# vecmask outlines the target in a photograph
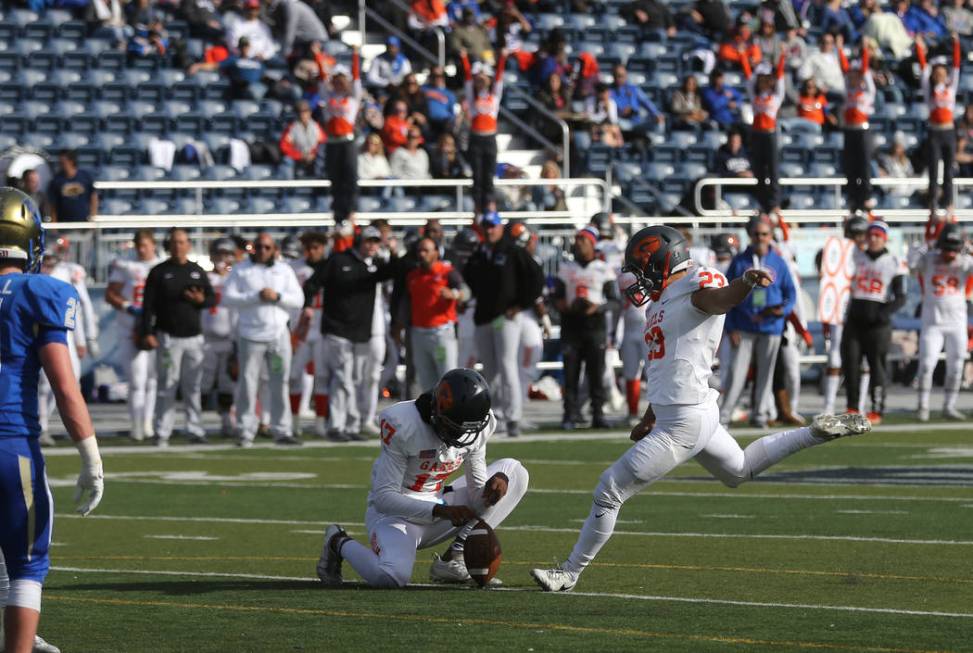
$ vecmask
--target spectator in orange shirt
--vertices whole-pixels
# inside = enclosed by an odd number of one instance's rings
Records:
[[[326,141],[325,132],[316,121],[312,118],[310,105],[304,100],[298,102],[296,107],[298,118],[286,127],[280,139],[280,148],[287,161],[294,165],[295,177],[302,178],[313,178],[319,176],[320,156],[321,148]]]
[[[812,123],[822,128],[826,126],[837,127],[837,117],[828,111],[828,104],[825,94],[821,92],[813,78],[808,78],[802,83],[797,104],[796,113],[797,117]]]
[[[397,148],[407,145],[408,139],[408,135],[412,122],[408,114],[408,106],[403,100],[395,100],[393,104],[393,110],[385,116],[384,122],[381,133],[383,142],[390,157]]]
[[[418,383],[423,390],[433,387],[438,379],[447,371],[457,366],[456,306],[458,301],[469,300],[470,293],[459,272],[448,262],[440,260],[439,245],[429,236],[421,238],[417,245],[417,257],[420,264],[407,273],[406,281],[411,311],[410,345]]]
[[[760,48],[750,40],[752,36],[751,29],[745,24],[739,24],[735,30],[730,40],[721,44],[718,52],[720,61],[732,68],[743,66],[743,60],[745,57],[753,68],[762,61],[762,53]]]

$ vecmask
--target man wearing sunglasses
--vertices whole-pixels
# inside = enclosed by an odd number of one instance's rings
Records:
[[[286,445],[301,444],[292,434],[292,418],[288,404],[290,367],[292,356],[289,325],[290,314],[304,305],[304,295],[293,268],[285,264],[276,264],[277,245],[269,233],[260,233],[254,243],[254,251],[250,258],[234,266],[224,286],[221,305],[237,311],[237,353],[240,369],[235,401],[240,429],[238,447],[251,447],[259,425],[255,407],[262,366],[266,362],[268,375],[271,421],[271,430],[277,444]]]

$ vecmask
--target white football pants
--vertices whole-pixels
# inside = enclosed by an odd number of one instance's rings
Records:
[[[590,513],[583,526],[578,540],[563,569],[579,574],[593,559],[611,536],[620,507],[625,501],[687,460],[694,458],[715,477],[729,487],[735,487],[753,478],[769,467],[795,452],[825,442],[812,436],[809,428],[805,427],[765,436],[753,442],[744,450],[719,422],[719,410],[714,402],[694,406],[686,405],[653,406],[657,421],[651,432],[635,444],[601,475]]]
[[[413,326],[409,331],[412,360],[415,370],[415,376],[421,392],[425,392],[431,390],[442,376],[446,372],[457,367],[458,355],[458,348],[455,324],[449,323],[439,327],[427,328]]]
[[[502,418],[508,422],[516,422],[521,420],[522,404],[518,359],[521,325],[517,318],[509,319],[502,315],[489,323],[477,326],[475,332],[476,346],[483,368],[484,376],[491,388],[494,404],[494,411],[502,414]]]
[[[417,550],[437,545],[448,539],[468,533],[474,524],[457,527],[447,520],[438,520],[430,524],[417,524],[395,516],[385,516],[370,507],[366,513],[366,528],[369,534],[370,548],[354,540],[349,540],[342,546],[340,554],[368,584],[376,587],[395,588],[407,586],[411,578]],[[507,493],[498,503],[485,509],[479,516],[493,528],[497,528],[517,506],[527,491],[529,480],[528,472],[518,460],[502,458],[487,466],[487,479],[499,472],[504,473],[509,480]],[[453,491],[442,494],[442,500],[448,505],[473,505],[466,484],[466,476],[461,476],[451,487]]]
[[[155,422],[154,426],[156,436],[163,441],[168,440],[171,435],[174,425],[177,386],[181,391],[187,422],[186,431],[193,436],[206,436],[201,421],[201,387],[204,352],[204,337],[200,335],[186,338],[175,337],[162,332],[158,337],[159,347],[156,353],[156,369],[158,373]]]
[[[933,375],[939,356],[945,345],[945,351],[944,408],[955,408],[961,382],[962,370],[967,354],[967,337],[965,325],[954,327],[924,325],[919,335],[919,362],[918,379],[919,409],[928,409]]]
[[[235,401],[242,440],[251,441],[255,438],[258,427],[258,419],[255,409],[262,367],[266,365],[270,418],[270,430],[275,439],[291,436],[292,418],[289,408],[288,385],[291,362],[290,334],[286,329],[282,329],[275,340],[268,342],[259,342],[242,338],[238,339],[237,347],[239,364],[239,375]],[[269,406],[261,406],[265,411]]]

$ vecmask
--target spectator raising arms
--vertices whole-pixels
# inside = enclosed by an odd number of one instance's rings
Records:
[[[961,55],[959,39],[954,35],[952,45],[952,70],[941,64],[930,66],[926,60],[926,49],[922,37],[916,36],[916,52],[921,72],[921,89],[929,111],[928,146],[927,167],[929,178],[929,197],[930,219],[934,218],[938,207],[943,205],[949,217],[953,212],[953,170],[956,159],[956,131],[954,125],[956,97],[960,77]],[[938,183],[940,162],[942,162],[942,186]]]
[[[497,145],[496,141],[497,123],[503,88],[503,76],[506,59],[506,52],[501,50],[494,79],[490,80],[491,70],[489,66],[480,62],[472,67],[465,51],[461,51],[460,56],[464,74],[465,83],[464,87],[470,126],[469,146],[466,157],[472,168],[474,205],[476,214],[482,214],[495,209],[493,183],[497,160]]]
[[[785,98],[784,68],[787,56],[781,55],[774,74],[760,73],[754,76],[748,59],[745,53],[741,53],[741,60],[754,113],[751,146],[752,167],[757,181],[757,197],[762,213],[780,215],[779,164],[776,131],[778,112]]]
[[[846,95],[843,112],[844,134],[843,165],[847,180],[847,200],[849,212],[866,211],[872,203],[871,196],[870,166],[873,155],[873,147],[869,124],[869,120],[874,110],[876,88],[872,73],[869,67],[869,51],[866,47],[862,49],[860,66],[852,68],[849,63],[842,49],[838,48],[838,53],[842,70],[846,80]]]
[[[358,192],[356,139],[356,121],[363,94],[360,78],[360,57],[356,47],[352,55],[351,81],[346,67],[336,66],[331,72],[331,89],[325,89],[322,98],[322,107],[328,140],[326,148],[326,162],[327,175],[331,182],[332,208],[335,222],[339,223],[353,216],[356,207]]]

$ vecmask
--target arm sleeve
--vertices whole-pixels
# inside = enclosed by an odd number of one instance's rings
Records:
[[[893,315],[905,305],[907,293],[907,277],[903,273],[894,277],[891,282],[890,287],[892,296],[885,306],[884,311],[889,318]]]
[[[952,68],[949,83],[953,94],[955,94],[958,88],[960,78],[961,62],[961,48],[959,38],[953,38],[952,61]]]
[[[356,100],[360,102],[363,96],[363,89],[360,72],[360,54],[357,52],[353,52],[352,59],[352,63],[353,95]]]
[[[381,452],[374,465],[372,475],[372,493],[375,509],[386,515],[398,516],[413,522],[429,524],[433,522],[432,510],[436,503],[417,499],[401,493],[408,462],[408,457],[397,445],[394,434],[387,444],[383,442]]]
[[[228,308],[241,308],[249,306],[258,301],[258,292],[246,289],[238,272],[239,268],[235,267],[231,272],[227,280],[224,285],[221,300],[221,305]]]
[[[467,481],[467,492],[468,504],[478,515],[483,513],[487,507],[483,499],[482,491],[487,481],[486,447],[484,443],[475,449],[469,452],[464,464],[465,477]],[[491,421],[495,422],[495,418],[491,417]]]
[[[850,68],[849,63],[845,54],[842,47],[837,47],[837,53],[838,57],[840,66],[842,73],[847,74]],[[801,71],[803,71],[805,67],[803,65]],[[802,73],[801,78],[805,77]]]
[[[304,297],[303,304],[305,308],[313,306],[315,296],[323,289],[325,275],[326,263],[323,265],[319,264],[315,266],[314,271],[309,279],[304,283],[303,288]]]
[[[288,274],[285,275],[285,287],[280,293],[279,307],[289,310],[293,310],[302,308],[305,302],[305,297],[296,275],[288,265]]]
[[[495,76],[493,93],[498,103],[503,93],[503,79],[507,56],[505,54],[501,54],[498,61]]]

